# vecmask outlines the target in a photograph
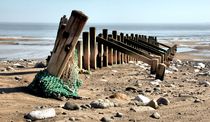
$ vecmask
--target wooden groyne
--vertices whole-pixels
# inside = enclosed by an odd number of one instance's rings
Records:
[[[100,68],[119,64],[127,63],[130,61],[142,61],[145,63],[149,64],[151,67],[151,74],[156,74],[156,78],[159,79],[163,80],[164,78],[165,70],[166,66],[168,66],[170,61],[172,60],[176,52],[176,45],[175,45],[171,47],[162,43],[158,42],[156,37],[141,35],[131,33],[129,36],[129,34],[119,33],[115,30],[108,32],[108,29],[104,29],[103,28],[102,33],[96,34],[96,28],[94,27],[90,27],[88,32],[83,32],[82,37],[82,41],[78,41],[76,48],[77,48],[78,54],[78,65],[80,69],[83,69],[87,70]]]

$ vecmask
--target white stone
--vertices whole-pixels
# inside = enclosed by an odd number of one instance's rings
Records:
[[[199,66],[200,66],[201,69],[205,68],[205,64],[201,63],[196,64]]]
[[[194,69],[195,74],[196,73],[200,72],[200,70],[198,69]]]
[[[112,72],[117,73],[119,71],[115,70],[112,70]]]
[[[145,106],[146,105],[151,101],[148,97],[141,95],[139,95],[135,97],[135,100],[142,102]]]
[[[199,84],[201,85],[210,86],[210,83],[207,81],[201,81]]]
[[[173,74],[173,72],[168,70],[165,70],[165,73],[168,74]]]
[[[53,108],[46,108],[44,109],[33,111],[29,113],[28,113],[27,117],[32,120],[39,120],[49,118],[55,117],[56,115],[55,109]]]

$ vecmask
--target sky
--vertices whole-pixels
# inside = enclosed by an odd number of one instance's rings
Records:
[[[58,23],[61,16],[65,15],[70,16],[71,10],[79,10],[86,14],[89,18],[87,23],[210,23],[210,0],[0,0],[0,22],[18,22],[49,23]]]

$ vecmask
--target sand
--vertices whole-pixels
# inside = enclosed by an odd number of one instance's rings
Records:
[[[181,59],[183,64],[173,63],[178,68],[178,72],[173,71],[173,74],[166,74],[164,81],[160,83],[159,87],[150,84],[150,82],[155,80],[155,78],[149,74],[149,71],[148,67],[142,68],[142,64],[131,63],[129,64],[116,65],[91,71],[92,75],[84,74],[80,74],[80,78],[83,80],[83,84],[79,91],[79,95],[83,98],[78,100],[72,99],[64,99],[60,100],[49,98],[44,98],[28,93],[26,88],[31,82],[38,71],[43,70],[43,68],[33,68],[35,64],[39,60],[4,61],[0,61],[0,119],[2,122],[11,121],[15,122],[26,121],[24,115],[32,110],[36,110],[42,107],[53,107],[56,111],[56,117],[39,121],[61,121],[59,122],[70,121],[69,118],[74,117],[77,121],[88,122],[99,121],[103,117],[111,117],[113,121],[121,122],[136,121],[143,121],[147,122],[156,121],[165,121],[163,122],[176,121],[191,122],[204,121],[208,122],[210,114],[210,86],[201,85],[200,82],[206,80],[210,82],[210,75],[202,75],[202,72],[209,71],[210,65],[208,56],[194,56],[192,52],[185,52],[181,53],[177,53],[175,59]],[[92,101],[99,99],[108,99],[117,102],[120,106],[103,109],[85,109],[73,111],[63,109],[62,106],[68,101],[79,105],[88,104]],[[155,110],[151,111],[148,107],[135,105],[133,99],[138,95],[142,93],[151,99],[157,99],[160,97],[164,97],[170,100],[170,104],[165,106],[164,105]],[[108,97],[116,93],[122,93],[126,95],[127,99],[119,98],[112,99]],[[199,62],[203,62],[206,67],[196,72],[194,66]],[[155,119],[149,116],[155,111],[161,115],[160,119]],[[114,117],[117,112],[123,113],[123,118]],[[13,65],[18,63],[24,66],[24,68],[18,68]],[[132,87],[136,90],[126,91],[126,87]],[[200,51],[207,47],[197,47]],[[10,70],[4,71],[5,69],[11,67]],[[203,59],[199,61],[194,61],[197,59]],[[195,102],[195,100],[200,100],[200,102]]]

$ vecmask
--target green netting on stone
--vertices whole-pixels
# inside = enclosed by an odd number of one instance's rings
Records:
[[[70,71],[70,74],[66,81],[64,81],[61,79],[50,74],[49,74],[47,70],[39,71],[41,72],[37,73],[34,79],[30,85],[27,87],[34,93],[38,95],[40,95],[44,97],[51,97],[58,98],[63,96],[67,97],[71,97],[78,96],[78,94],[77,92],[79,87],[81,86],[82,82],[79,78],[78,71],[79,71],[77,65],[77,52],[75,49],[74,61],[69,70],[67,71]]]

